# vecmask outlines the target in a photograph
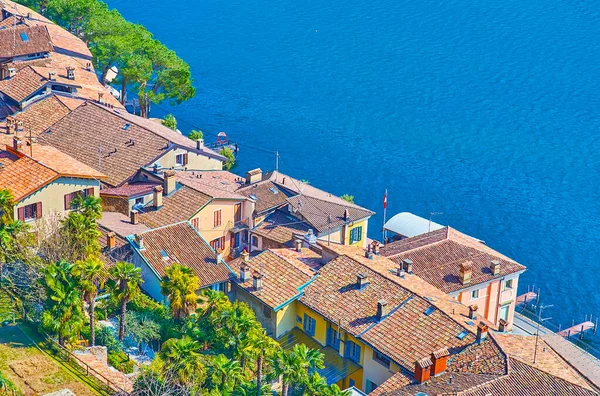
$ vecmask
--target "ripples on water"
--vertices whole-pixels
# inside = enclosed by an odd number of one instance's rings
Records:
[[[251,167],[274,168],[274,156],[243,147],[243,142],[281,152],[280,169],[338,194],[353,193],[358,203],[380,212],[383,189],[389,188],[389,212],[409,211],[425,216],[431,211],[445,213],[435,220],[477,237],[530,268],[521,278],[520,291],[530,283],[541,287],[545,302],[557,304],[550,314],[563,326],[588,314],[600,315],[600,296],[596,291],[600,253],[599,198],[599,137],[600,17],[596,1],[493,0],[487,1],[296,1],[179,1],[175,7],[158,0],[112,2],[127,18],[142,23],[190,63],[199,89],[196,98],[174,109],[175,114],[213,133],[224,130],[242,144],[239,169],[243,171]],[[370,223],[370,237],[380,237],[381,212]]]

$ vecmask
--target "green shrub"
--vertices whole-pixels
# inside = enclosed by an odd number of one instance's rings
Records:
[[[130,359],[125,352],[121,351],[113,351],[108,353],[107,359],[109,364],[116,369],[126,374],[132,373],[134,369],[134,361]]]
[[[192,130],[189,135],[188,134],[189,139],[194,140],[203,139],[203,132],[200,130]]]
[[[223,147],[219,153],[220,154],[227,158],[227,162],[225,162],[224,167],[227,170],[231,170],[231,169],[235,164],[235,156],[233,152],[230,148],[227,147]]]
[[[176,119],[173,114],[169,114],[167,115],[166,115],[162,121],[161,121],[163,125],[173,130],[176,130],[177,128],[177,123]]]

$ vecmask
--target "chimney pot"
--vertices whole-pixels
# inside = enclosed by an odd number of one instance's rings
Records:
[[[245,262],[240,266],[240,280],[243,282],[250,280],[251,275],[250,268]]]
[[[50,72],[49,73],[49,80],[51,81],[55,81],[56,79],[56,73],[52,71]]]
[[[483,342],[487,337],[489,328],[483,321],[478,324],[477,328],[477,332],[476,343],[479,344]]]
[[[255,290],[262,290],[263,284],[263,275],[257,271],[256,270],[253,274],[253,285]]]
[[[407,273],[412,274],[413,268],[413,261],[410,259],[403,259],[402,262],[402,267]]]
[[[203,150],[204,148],[204,140],[200,138],[196,140],[196,146],[197,150]]]
[[[130,213],[130,220],[131,224],[138,224],[138,211],[136,210],[132,210]]]
[[[358,273],[357,276],[357,282],[356,284],[358,289],[361,290],[367,287],[368,283],[368,277],[366,274],[362,273]]]
[[[144,249],[143,236],[142,234],[135,234],[135,238],[136,244],[137,244],[139,249]]]
[[[91,62],[87,62],[86,65],[86,71],[91,72],[92,70],[92,66]]]
[[[153,202],[154,206],[157,210],[161,208],[163,204],[162,199],[163,201],[163,187],[161,186],[156,186],[155,188],[154,186],[153,197]]]
[[[372,244],[372,250],[375,255],[379,255],[380,251],[380,243],[377,241],[373,241]]]
[[[175,191],[176,185],[176,172],[172,170],[168,171],[163,172],[163,185],[164,183],[163,191],[164,195],[169,195],[173,192]]]
[[[104,94],[103,92],[99,92],[98,95],[98,102],[102,104],[103,102],[104,104],[104,98],[103,100]]]
[[[251,170],[246,173],[246,182],[247,184],[251,184],[256,183],[262,180],[262,171],[259,167],[255,169]]]
[[[477,314],[478,306],[476,305],[470,305],[469,308],[469,318],[472,319],[477,319]]]
[[[16,74],[16,68],[8,68],[8,78],[11,78],[15,76]]]
[[[504,332],[508,331],[509,324],[506,320],[502,319],[500,319],[499,323],[499,327],[498,331],[500,332]]]
[[[460,264],[460,272],[459,279],[462,285],[466,285],[470,283],[472,278],[472,269],[473,265],[471,261],[466,261]]]
[[[243,260],[243,262],[247,263],[247,261],[248,263],[250,259],[249,256],[249,251],[248,253],[245,249],[243,252],[242,250],[241,256]]]
[[[14,136],[13,139],[13,149],[16,151],[21,152],[22,150],[22,141],[16,136]]]
[[[430,368],[433,364],[429,356],[418,360],[415,363],[415,368],[414,372],[415,376],[415,380],[419,383],[423,383],[429,380],[431,371]]]
[[[114,249],[116,245],[116,236],[115,232],[114,232],[110,231],[112,232],[107,233],[107,247],[109,250],[109,251]]]
[[[299,239],[296,239],[295,242],[295,250],[298,252],[302,252],[303,245],[303,241]]]
[[[448,350],[445,348],[443,348],[432,352],[431,356],[432,366],[431,364],[430,376],[437,376],[443,373],[447,370],[447,361],[449,354]]]
[[[72,67],[70,66],[66,68],[67,72],[67,78],[70,80],[74,80],[75,78],[75,72],[74,74],[75,69]]]
[[[377,320],[380,321],[386,317],[389,313],[389,308],[388,304],[386,300],[382,299],[377,302]]]
[[[500,274],[501,264],[499,260],[492,260],[491,263],[491,270],[493,274],[495,276]]]
[[[346,209],[344,211],[344,219],[345,221],[349,221],[350,220],[350,216],[349,211],[350,210]]]

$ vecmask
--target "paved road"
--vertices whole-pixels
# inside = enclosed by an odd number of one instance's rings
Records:
[[[591,382],[596,386],[600,388],[600,360],[564,338],[556,334],[547,328],[540,326],[540,334],[546,343],[557,352],[570,364],[574,367]],[[513,334],[534,335],[537,329],[537,323],[515,312]]]

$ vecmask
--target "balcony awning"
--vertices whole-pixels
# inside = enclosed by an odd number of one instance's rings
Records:
[[[323,347],[317,342],[307,335],[300,329],[294,328],[289,332],[282,336],[278,340],[283,349],[288,350],[292,349],[295,344],[303,344],[312,349],[319,349],[324,356],[324,368],[316,370],[322,377],[326,378],[328,385],[334,384],[345,378],[351,374],[361,369],[360,365],[349,359],[341,357],[335,349],[329,346]]]

